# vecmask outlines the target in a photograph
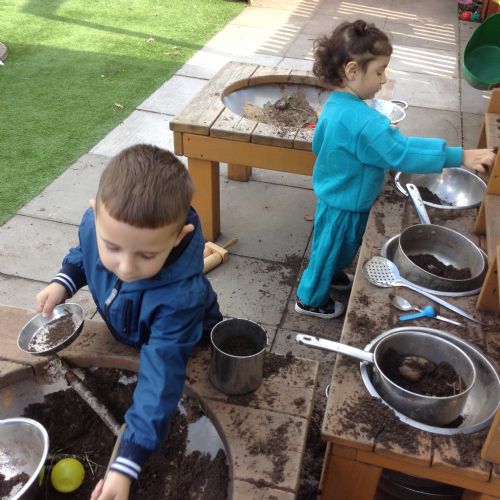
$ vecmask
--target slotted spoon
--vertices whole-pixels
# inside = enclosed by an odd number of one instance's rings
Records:
[[[429,293],[418,286],[401,277],[398,268],[392,261],[380,256],[376,256],[369,259],[364,265],[363,270],[369,282],[380,287],[388,287],[401,286],[406,287],[424,296],[458,314],[479,324],[484,325],[485,323],[477,319],[465,310]]]

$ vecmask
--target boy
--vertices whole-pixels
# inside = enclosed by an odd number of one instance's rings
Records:
[[[132,404],[125,414],[126,427],[116,458],[104,482],[97,484],[92,499],[127,499],[132,479],[136,479],[147,457],[159,447],[182,393],[186,366],[192,349],[202,336],[222,319],[215,292],[203,274],[204,241],[197,213],[190,207],[194,188],[186,168],[172,153],[149,145],[136,145],[125,150],[110,160],[101,177],[96,199],[90,201],[91,207],[85,212],[79,230],[79,245],[71,249],[65,258],[61,270],[50,284],[36,296],[36,310],[49,316],[55,305],[63,302],[87,283],[99,311],[115,339],[128,345],[140,347],[140,367]]]

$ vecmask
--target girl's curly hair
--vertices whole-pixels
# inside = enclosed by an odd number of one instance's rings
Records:
[[[372,23],[368,23],[363,20],[357,20],[353,22],[345,22],[336,27],[330,36],[322,36],[314,42],[314,59],[313,71],[315,75],[334,86],[341,86],[345,77],[344,66],[350,61],[355,60],[364,71],[368,63],[378,56],[390,56],[392,52],[392,46],[386,34],[379,29]]]

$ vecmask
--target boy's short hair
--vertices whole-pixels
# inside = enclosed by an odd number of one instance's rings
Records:
[[[314,56],[313,73],[327,82],[335,86],[341,86],[345,78],[344,66],[350,61],[355,60],[364,72],[368,64],[378,56],[392,56],[392,45],[387,35],[372,23],[368,23],[360,19],[353,22],[343,22],[335,28],[330,36],[323,36],[314,41]]]
[[[96,198],[96,212],[102,203],[111,217],[117,220],[139,228],[155,229],[167,225],[178,223],[180,229],[185,223],[193,196],[194,186],[186,168],[171,152],[151,145],[143,144],[138,144],[124,150],[112,158],[102,173]]]

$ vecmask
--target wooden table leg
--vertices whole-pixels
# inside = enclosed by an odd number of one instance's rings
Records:
[[[236,164],[228,163],[227,168],[227,177],[232,180],[243,182],[248,182],[251,176],[252,172],[252,167],[241,165]]]
[[[220,196],[219,173],[219,163],[205,160],[188,158],[188,169],[195,185],[195,191],[192,203],[200,218],[205,239],[214,242],[220,233]]]
[[[335,445],[329,447],[330,453],[325,458],[326,462],[323,472],[321,496],[321,500],[372,500],[376,492],[380,476],[383,468],[356,461],[355,458],[356,450]]]

